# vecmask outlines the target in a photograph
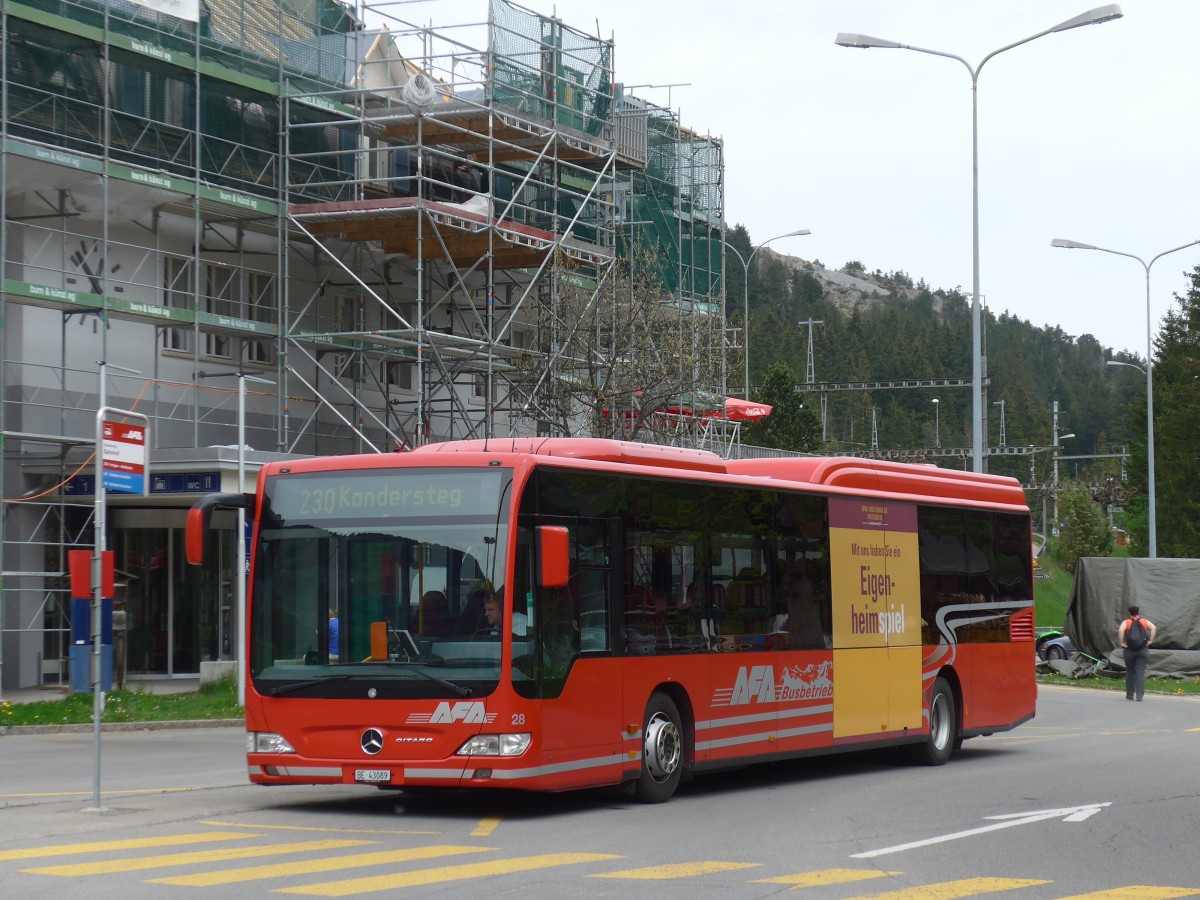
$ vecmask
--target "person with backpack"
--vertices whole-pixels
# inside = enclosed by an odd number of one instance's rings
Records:
[[[1126,699],[1141,701],[1144,696],[1146,670],[1149,656],[1148,649],[1156,635],[1156,626],[1149,620],[1140,616],[1139,606],[1132,605],[1128,607],[1129,617],[1121,623],[1118,634],[1118,639],[1123,651],[1126,674]]]

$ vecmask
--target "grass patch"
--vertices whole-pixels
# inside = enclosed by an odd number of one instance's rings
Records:
[[[205,685],[199,691],[170,694],[151,693],[135,690],[120,690],[107,693],[101,721],[107,723],[170,721],[241,718],[244,712],[238,705],[235,679],[231,677]],[[81,694],[75,693],[59,699],[15,704],[5,701],[0,704],[0,726],[91,724],[93,720],[93,697],[91,693]]]
[[[1038,571],[1047,577],[1035,578],[1034,583],[1035,617],[1035,626],[1039,628],[1063,628],[1068,602],[1074,575],[1063,570],[1050,558],[1051,554],[1048,547],[1038,558]]]

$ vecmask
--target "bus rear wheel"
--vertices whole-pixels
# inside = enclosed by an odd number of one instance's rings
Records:
[[[680,716],[675,703],[666,694],[654,693],[648,703],[644,720],[642,761],[641,772],[634,788],[634,797],[641,803],[660,803],[669,800],[673,795],[680,781],[683,768],[683,732]]]
[[[919,764],[934,766],[941,765],[948,761],[952,753],[960,744],[957,734],[957,717],[953,692],[945,679],[939,677],[935,680],[929,706],[929,733],[922,742],[911,747],[910,754],[913,761]]]

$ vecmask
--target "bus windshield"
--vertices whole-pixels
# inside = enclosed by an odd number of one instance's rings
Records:
[[[379,697],[444,698],[489,694],[499,679],[500,647],[483,614],[485,600],[503,581],[508,534],[507,513],[512,470],[438,468],[283,474],[268,478],[263,494],[251,593],[250,675],[260,693],[323,697],[361,696],[366,681]]]

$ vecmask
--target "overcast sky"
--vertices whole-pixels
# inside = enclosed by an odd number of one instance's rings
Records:
[[[834,44],[838,32],[859,33],[960,56],[975,68],[986,55],[1102,4],[1093,0],[621,0],[525,0],[525,8],[557,16],[573,28],[615,40],[615,79],[628,85],[679,85],[670,89],[636,88],[634,94],[679,111],[683,125],[724,139],[726,151],[726,220],[745,225],[756,243],[802,227],[813,235],[774,241],[771,248],[836,268],[857,259],[869,270],[902,271],[934,288],[972,290],[971,195],[971,79],[966,66],[954,60],[900,49],[847,49]],[[989,309],[1077,335],[1091,333],[1105,346],[1146,355],[1146,271],[1136,260],[1092,251],[1052,249],[1051,238],[1064,238],[1150,258],[1200,238],[1200,56],[1195,49],[1200,30],[1199,0],[1125,0],[1121,19],[1042,37],[990,59],[979,75],[980,290]],[[1155,330],[1200,259],[1198,245],[1161,258],[1151,268],[1151,311]],[[407,19],[440,26],[487,20],[487,0],[431,0],[402,7]]]

